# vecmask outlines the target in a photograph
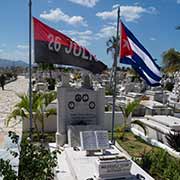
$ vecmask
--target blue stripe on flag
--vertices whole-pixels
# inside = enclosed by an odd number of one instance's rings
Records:
[[[155,66],[160,70],[160,67],[156,64],[154,60],[150,54],[144,47],[136,38],[132,33],[133,32],[129,31],[127,27],[123,24],[124,25],[127,36],[140,48],[145,54],[146,52],[146,54],[152,61]]]
[[[137,56],[139,55],[134,52],[134,54],[132,58],[134,59],[132,60],[136,60],[135,61],[139,67],[140,67],[153,79],[157,81],[160,81],[161,79],[161,77],[160,77],[153,72],[144,62],[143,59],[142,60],[140,56]]]
[[[125,57],[122,59],[121,60],[122,63],[131,65],[136,72],[146,81],[148,85],[153,86],[158,86],[161,84],[157,82],[158,83],[151,83],[144,73],[143,73],[142,69],[133,59],[126,57]],[[155,81],[160,81],[153,78],[150,79],[153,79]]]
[[[132,66],[139,75],[146,81],[148,85],[153,86],[158,86],[161,84],[157,82],[158,83],[151,83],[149,80],[145,75],[141,69],[136,67],[137,66],[132,65]]]

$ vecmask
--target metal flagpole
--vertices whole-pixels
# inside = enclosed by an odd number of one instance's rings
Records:
[[[117,42],[115,51],[114,64],[114,72],[113,87],[113,100],[112,115],[112,129],[111,140],[112,144],[115,144],[114,137],[114,129],[115,113],[115,108],[116,92],[116,83],[117,85],[116,78],[116,73],[117,65],[117,61],[119,54],[120,47],[119,44],[119,32],[120,26],[119,28],[120,14],[120,7],[118,7],[117,16],[118,14],[117,23],[117,29],[116,42],[116,44]]]
[[[30,124],[29,123],[30,127],[30,138],[32,142],[32,129],[33,131],[32,126],[32,67],[31,62],[32,64],[31,60],[32,54],[31,49],[31,45],[32,37],[31,39],[32,33],[32,0],[29,0],[29,109],[30,117],[29,115],[30,120],[29,118]]]

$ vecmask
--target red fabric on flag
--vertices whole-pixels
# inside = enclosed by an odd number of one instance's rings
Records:
[[[120,46],[121,44],[120,55],[120,59],[124,58],[126,56],[131,56],[133,55],[133,51],[131,47],[127,36],[125,30],[123,23],[121,23],[121,40],[120,44],[121,42]]]
[[[44,41],[48,42],[52,41],[52,43],[59,43],[64,46],[69,47],[71,42],[73,42],[73,48],[77,49],[78,51],[80,47],[81,48],[82,48],[81,46],[77,44],[77,43],[67,36],[56,30],[48,26],[37,19],[38,18],[33,17],[34,27],[34,40]],[[55,42],[55,38],[53,39],[48,35],[54,35],[52,36],[56,37],[56,42]],[[89,51],[85,48],[83,47],[85,50],[86,51],[89,53]]]
[[[42,63],[57,64],[75,66],[86,69],[96,74],[101,72],[107,69],[107,66],[103,63],[95,58],[95,56],[90,53],[86,48],[81,46],[77,43],[67,36],[56,30],[48,26],[37,19],[33,17],[34,27],[34,46],[35,62],[38,63]]]

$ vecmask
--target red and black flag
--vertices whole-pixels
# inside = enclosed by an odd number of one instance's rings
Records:
[[[37,19],[33,17],[34,27],[34,33],[35,59],[35,63],[39,63],[60,64],[80,67],[88,70],[96,74],[96,73],[100,73],[108,67],[100,61],[97,61],[95,57],[85,48],[79,45],[74,41],[65,35],[58,31],[48,26]]]

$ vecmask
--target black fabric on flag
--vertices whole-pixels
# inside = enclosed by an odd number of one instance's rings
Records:
[[[33,17],[34,27],[34,35],[35,63],[39,63],[60,64],[80,67],[88,70],[96,74],[96,73],[100,73],[108,68],[107,67],[104,63],[100,62],[102,61],[97,61],[93,55],[85,48],[79,45],[75,42],[65,35],[49,27],[37,19]]]

